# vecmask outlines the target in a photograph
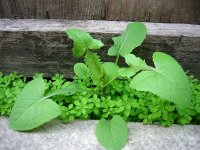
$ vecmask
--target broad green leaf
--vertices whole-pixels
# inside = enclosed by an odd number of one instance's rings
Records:
[[[126,63],[131,67],[127,68],[120,68],[118,72],[120,76],[125,76],[129,78],[130,77],[134,75],[139,71],[145,69],[146,69],[147,65],[146,65],[145,61],[140,58],[135,56],[136,55],[130,54],[126,55],[125,54],[125,59]]]
[[[139,72],[137,71],[139,70],[134,67],[130,67],[128,68],[121,68],[118,70],[118,74],[121,76],[128,77],[129,78],[134,75],[135,75],[135,73]]]
[[[44,99],[46,100],[39,101],[30,106],[32,107],[24,108],[25,110],[22,112],[24,113],[19,113],[19,110],[23,110],[23,109],[22,105],[21,107],[17,109],[17,108],[14,109],[16,114],[12,114],[11,118],[10,119],[10,127],[14,130],[22,131],[29,130],[30,130],[39,126],[55,118],[61,114],[60,108],[59,107],[55,102],[50,99]],[[28,100],[31,101],[33,100]],[[28,103],[27,101],[26,103]]]
[[[29,130],[30,130],[39,126],[55,118],[61,114],[61,112],[59,106],[55,102],[50,99],[49,98],[55,95],[62,94],[66,95],[70,95],[74,93],[71,88],[69,90],[65,89],[60,90],[53,93],[49,95],[44,97],[44,92],[45,86],[44,81],[42,77],[38,77],[33,80],[27,84],[17,98],[12,110],[9,120],[9,126],[14,130],[22,131]]]
[[[103,74],[102,76],[101,65],[102,65],[99,58],[97,54],[90,51],[87,51],[85,58],[85,61],[92,75],[93,76],[91,76],[94,83],[95,84],[98,86],[102,86],[102,78]]]
[[[90,73],[87,66],[83,63],[76,63],[74,66],[74,71],[76,75],[77,75],[79,79],[88,79],[90,77]]]
[[[143,61],[140,57],[136,57],[136,56],[132,54],[127,54],[129,55],[125,55],[125,58],[124,56],[126,63],[130,66],[135,66],[133,67],[143,68],[147,66],[144,60]]]
[[[168,55],[160,52],[155,52],[153,56],[153,60],[155,67],[155,69],[151,69],[148,71],[143,71],[134,77],[130,84],[130,87],[135,89],[139,91],[148,91],[161,97],[167,100],[175,103],[179,106],[183,108],[187,107],[190,103],[191,99],[191,91],[188,79],[186,75],[181,67],[175,59]]]
[[[102,64],[103,71],[104,77],[104,85],[107,85],[108,84],[118,77],[118,72],[119,66],[117,64],[110,62],[106,62]]]
[[[119,56],[117,55],[125,56],[127,54],[131,53],[133,49],[141,45],[141,44],[146,37],[147,30],[144,24],[139,22],[134,22],[136,23],[129,23],[126,29],[127,30],[120,35],[122,36],[114,37],[113,38],[114,44],[108,51],[108,55],[113,56]]]
[[[79,90],[76,84],[69,84],[68,86],[62,89],[57,90],[54,92],[42,98],[43,99],[47,99],[54,96],[58,95],[62,95],[69,96],[74,94],[78,92],[82,92],[82,90]]]
[[[126,143],[128,139],[128,130],[127,123],[118,115],[117,115],[113,117],[111,121],[108,121],[103,118],[99,121],[96,127],[96,135],[97,139],[102,146],[108,150],[121,150],[124,146]]]
[[[92,50],[96,49],[100,49],[104,44],[99,40],[93,39],[91,35],[88,33],[80,29],[68,29],[70,30],[65,30],[65,31],[69,37],[70,38],[72,39],[74,43],[73,52],[74,57],[79,57],[83,56],[86,52],[87,50],[92,49]]]

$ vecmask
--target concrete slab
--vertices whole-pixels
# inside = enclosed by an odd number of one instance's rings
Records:
[[[0,117],[0,150],[104,150],[98,143],[95,136],[95,128],[97,121],[75,121],[70,123],[66,125],[57,120],[54,120],[47,124],[33,131],[29,132],[17,132],[13,131],[8,128],[8,119],[4,117]],[[200,126],[196,125],[189,125],[183,126],[175,125],[167,128],[156,125],[143,125],[140,123],[128,123],[129,131],[129,140],[123,150],[200,150]]]

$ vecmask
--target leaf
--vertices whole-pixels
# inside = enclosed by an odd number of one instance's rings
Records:
[[[58,95],[62,95],[69,96],[74,94],[78,92],[83,92],[83,91],[78,89],[77,85],[73,84],[71,84],[66,87],[62,89],[57,90],[54,92],[42,98],[42,99],[46,99],[50,97],[52,97]]]
[[[131,53],[132,50],[137,47],[140,46],[143,41],[146,37],[147,30],[144,24],[139,22],[134,22],[136,23],[129,23],[127,27],[125,32],[122,33],[121,36],[115,37],[113,37],[114,44],[108,51],[108,55],[113,56],[119,56],[117,55],[125,56],[127,54]]]
[[[191,91],[188,79],[183,70],[176,60],[174,59],[170,56],[166,54],[159,52],[155,52],[153,56],[153,61],[155,65],[155,69],[151,69],[150,71],[143,71],[134,77],[130,84],[130,87],[135,89],[139,91],[148,91],[161,97],[167,100],[175,103],[179,106],[183,108],[187,107],[190,103],[191,99]]]
[[[126,56],[125,54],[125,58],[124,56],[126,63],[130,66],[135,66],[133,67],[143,68],[147,66],[144,60],[143,60],[139,57],[134,56],[136,55],[131,54],[127,54]]]
[[[118,70],[118,74],[121,76],[122,76],[130,78],[131,76],[135,75],[135,74],[138,70],[137,71],[134,67],[130,67],[128,68],[121,68]]]
[[[93,39],[92,40],[88,46],[88,47],[90,50],[94,50],[99,49],[105,45],[99,40]]]
[[[101,65],[102,65],[99,58],[97,54],[90,51],[87,51],[85,58],[85,61],[92,75],[93,76],[91,76],[94,83],[95,84],[98,86],[101,86],[102,84],[102,76]]]
[[[14,130],[22,131],[29,130],[30,130],[39,126],[55,118],[61,114],[61,112],[58,106],[55,102],[50,99],[46,99],[45,101],[39,101],[38,103],[34,103],[31,107],[26,108],[23,113],[20,114],[19,111],[20,108],[23,109],[21,106],[19,109],[15,109],[16,114],[11,115],[14,116],[10,118],[10,127]]]
[[[90,77],[90,73],[87,66],[83,63],[76,63],[74,66],[74,71],[76,75],[77,75],[79,79],[88,79]]]
[[[110,62],[106,62],[102,64],[102,66],[104,74],[104,85],[107,85],[108,84],[118,77],[118,72],[119,66],[117,64]]]
[[[70,95],[74,93],[71,89],[67,90],[68,89],[63,89],[59,91],[57,91],[49,95],[44,97],[44,93],[45,87],[44,81],[42,77],[38,77],[33,80],[27,84],[17,98],[12,110],[9,120],[9,125],[13,130],[24,131],[26,130],[30,130],[39,126],[55,118],[61,114],[61,112],[59,106],[55,102],[48,98],[56,95],[61,94],[66,95]]]
[[[130,77],[134,75],[139,71],[143,69],[146,69],[147,65],[146,65],[145,61],[140,58],[135,56],[136,55],[130,54],[126,55],[125,56],[126,63],[131,67],[127,68],[120,68],[118,72],[120,76],[125,76],[129,78]]]
[[[126,143],[128,139],[128,129],[127,124],[119,115],[115,115],[112,119],[111,121],[108,121],[103,118],[99,121],[96,127],[96,135],[97,139],[101,145],[105,148],[109,150],[121,150],[124,146]]]
[[[78,29],[68,29],[70,30],[65,30],[65,31],[69,37],[70,38],[74,41],[73,53],[74,57],[79,57],[83,56],[86,52],[87,50],[92,49],[100,49],[104,44],[99,40],[93,39],[91,35],[88,33],[82,30]]]

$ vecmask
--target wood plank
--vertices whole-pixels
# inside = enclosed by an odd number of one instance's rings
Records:
[[[2,0],[0,0],[0,18],[4,18],[4,12],[3,7]]]
[[[19,18],[23,19],[24,18],[28,19],[39,18],[51,19],[55,18],[66,19],[103,19],[105,15],[105,0],[53,0],[0,0],[2,4],[3,10],[5,15],[1,17],[8,18]]]
[[[91,33],[94,37],[102,40],[106,45],[99,53],[105,61],[109,61],[115,58],[106,56],[108,47],[112,45],[111,37],[120,34],[125,29],[128,22],[114,21],[80,21],[58,20],[33,20],[35,19],[17,20],[1,19],[0,24],[0,71],[7,73],[17,71],[28,77],[37,72],[41,72],[45,73],[45,76],[51,76],[56,73],[60,73],[71,79],[73,75],[73,66],[75,62],[82,61],[73,58],[71,51],[72,47],[72,42],[66,36],[64,32],[65,29],[76,28],[81,28]],[[189,70],[191,74],[193,74],[200,79],[200,25],[176,24],[154,23],[145,23],[148,29],[148,35],[143,45],[136,50],[136,54],[146,59],[148,63],[151,63],[151,59],[152,53],[159,50],[168,53],[177,59],[181,64],[185,70]],[[119,61],[123,66],[122,60]]]
[[[162,22],[183,23],[200,24],[200,0],[137,0],[0,0],[0,18],[21,18],[30,19],[37,18],[50,19],[76,19],[110,20],[119,20],[130,21],[137,20],[135,21],[156,22]]]
[[[198,0],[108,0],[107,4],[106,13],[106,19],[109,20],[115,20],[136,21],[157,22],[164,22],[185,23],[193,23],[200,24],[200,1]]]

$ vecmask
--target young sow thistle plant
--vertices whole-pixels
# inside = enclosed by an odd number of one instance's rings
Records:
[[[144,24],[136,22],[128,24],[126,31],[119,36],[113,38],[114,44],[108,51],[108,56],[115,56],[116,58],[115,62],[106,62],[102,63],[99,57],[96,53],[104,44],[99,40],[91,38],[93,37],[88,33],[79,29],[72,29],[66,30],[67,35],[74,41],[73,55],[78,58],[84,57],[84,63],[77,63],[74,67],[74,71],[77,77],[83,81],[92,80],[93,86],[89,92],[104,96],[105,91],[111,90],[109,84],[116,79],[119,78],[127,79],[128,83],[131,79],[130,87],[139,91],[147,91],[176,104],[181,110],[190,104],[191,98],[191,92],[188,79],[180,65],[170,56],[161,52],[155,52],[153,55],[153,60],[155,67],[148,66],[145,61],[131,53],[133,49],[141,45],[146,37],[147,30]],[[71,84],[63,89],[44,97],[44,91],[45,89],[43,77],[36,77],[34,80],[27,84],[18,97],[11,112],[10,121],[10,127],[15,130],[21,131],[30,130],[37,127],[50,120],[59,116],[61,112],[57,104],[49,98],[55,95],[62,94],[67,96],[81,91]],[[118,150],[123,148],[128,138],[128,127],[124,120],[118,114],[109,121],[101,119],[97,125],[96,130],[96,135],[99,142],[107,149],[111,149]],[[118,64],[119,57],[123,57],[129,67],[121,68]],[[95,91],[93,89],[94,87],[99,90]]]
[[[76,57],[84,57],[85,63],[79,63],[74,66],[74,70],[76,74],[80,79],[87,80],[91,78],[93,82],[99,89],[99,91],[103,91],[112,81],[119,77],[124,77],[129,78],[133,77],[130,83],[130,87],[139,91],[145,91],[150,92],[156,95],[169,101],[177,104],[180,109],[187,107],[190,103],[191,99],[191,91],[188,79],[186,75],[181,67],[175,59],[168,55],[164,53],[160,52],[155,52],[153,55],[153,60],[155,68],[148,65],[141,58],[137,57],[131,53],[133,49],[141,45],[146,37],[147,29],[143,23],[130,23],[127,27],[126,31],[119,36],[113,38],[114,44],[108,51],[108,56],[116,56],[115,63],[111,62],[104,62],[103,64],[96,53],[96,50],[100,49],[103,45],[101,41],[94,39],[86,32],[82,30],[78,29],[74,29],[66,30],[67,35],[74,41],[73,55]],[[97,125],[96,130],[96,135],[99,142],[107,149],[111,149],[115,150],[122,149],[126,142],[128,138],[128,129],[126,124],[120,116],[116,115],[109,121],[101,119]],[[120,55],[124,58],[129,67],[125,68],[121,68],[118,66],[118,62]]]

